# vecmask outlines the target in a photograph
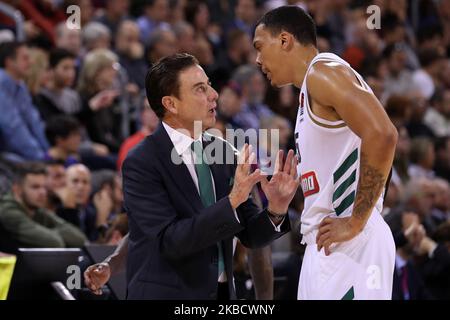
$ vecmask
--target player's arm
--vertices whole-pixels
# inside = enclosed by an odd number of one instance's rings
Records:
[[[360,155],[360,173],[353,211],[350,218],[337,219],[325,218],[320,225],[317,238],[318,248],[325,247],[325,251],[329,254],[329,247],[332,243],[346,241],[352,238],[362,231],[382,191],[388,176],[392,163],[397,140],[397,131],[378,100],[373,94],[361,86],[353,72],[344,66],[328,63],[318,63],[309,75],[307,84],[312,100],[335,111],[337,114],[362,141]]]

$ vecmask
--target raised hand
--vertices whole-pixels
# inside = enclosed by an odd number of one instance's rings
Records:
[[[275,164],[274,173],[270,181],[270,183],[264,176],[261,180],[261,187],[269,202],[268,208],[270,212],[277,214],[283,214],[287,212],[289,205],[295,194],[297,189],[300,184],[300,180],[297,175],[297,169],[298,161],[294,154],[294,150],[289,150],[285,163],[282,163],[283,153],[281,149],[277,155]]]
[[[247,200],[252,189],[255,184],[260,181],[263,177],[260,170],[256,169],[253,173],[250,173],[251,164],[255,162],[256,156],[252,151],[252,146],[246,143],[240,153],[238,160],[238,164],[235,172],[234,181],[233,187],[230,193],[229,197],[231,204],[231,206],[235,209],[241,204]]]

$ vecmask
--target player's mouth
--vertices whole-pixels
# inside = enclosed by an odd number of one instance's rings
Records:
[[[218,106],[214,105],[213,107],[208,110],[208,113],[211,115],[216,116],[216,107]]]

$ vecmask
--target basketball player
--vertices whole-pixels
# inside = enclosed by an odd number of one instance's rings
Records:
[[[301,270],[298,293],[298,299],[391,299],[395,255],[395,246],[391,232],[381,215],[384,188],[392,164],[397,138],[397,132],[380,103],[362,78],[348,63],[332,53],[319,53],[316,46],[316,29],[312,18],[297,6],[283,6],[266,13],[258,22],[254,38],[254,46],[257,51],[256,60],[273,86],[279,87],[291,84],[301,89],[299,99],[300,104],[296,121],[295,136],[299,160],[298,171],[305,200],[301,221],[302,242],[307,244],[306,250]]]

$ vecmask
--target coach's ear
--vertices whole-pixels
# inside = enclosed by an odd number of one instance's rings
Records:
[[[279,36],[281,43],[281,48],[288,51],[289,50],[293,47],[294,43],[294,39],[295,40],[292,34],[288,33],[289,32],[282,31]]]
[[[175,114],[179,113],[177,111],[177,109],[176,104],[173,97],[169,96],[164,96],[162,99],[162,103],[165,108],[166,108],[168,112]]]

